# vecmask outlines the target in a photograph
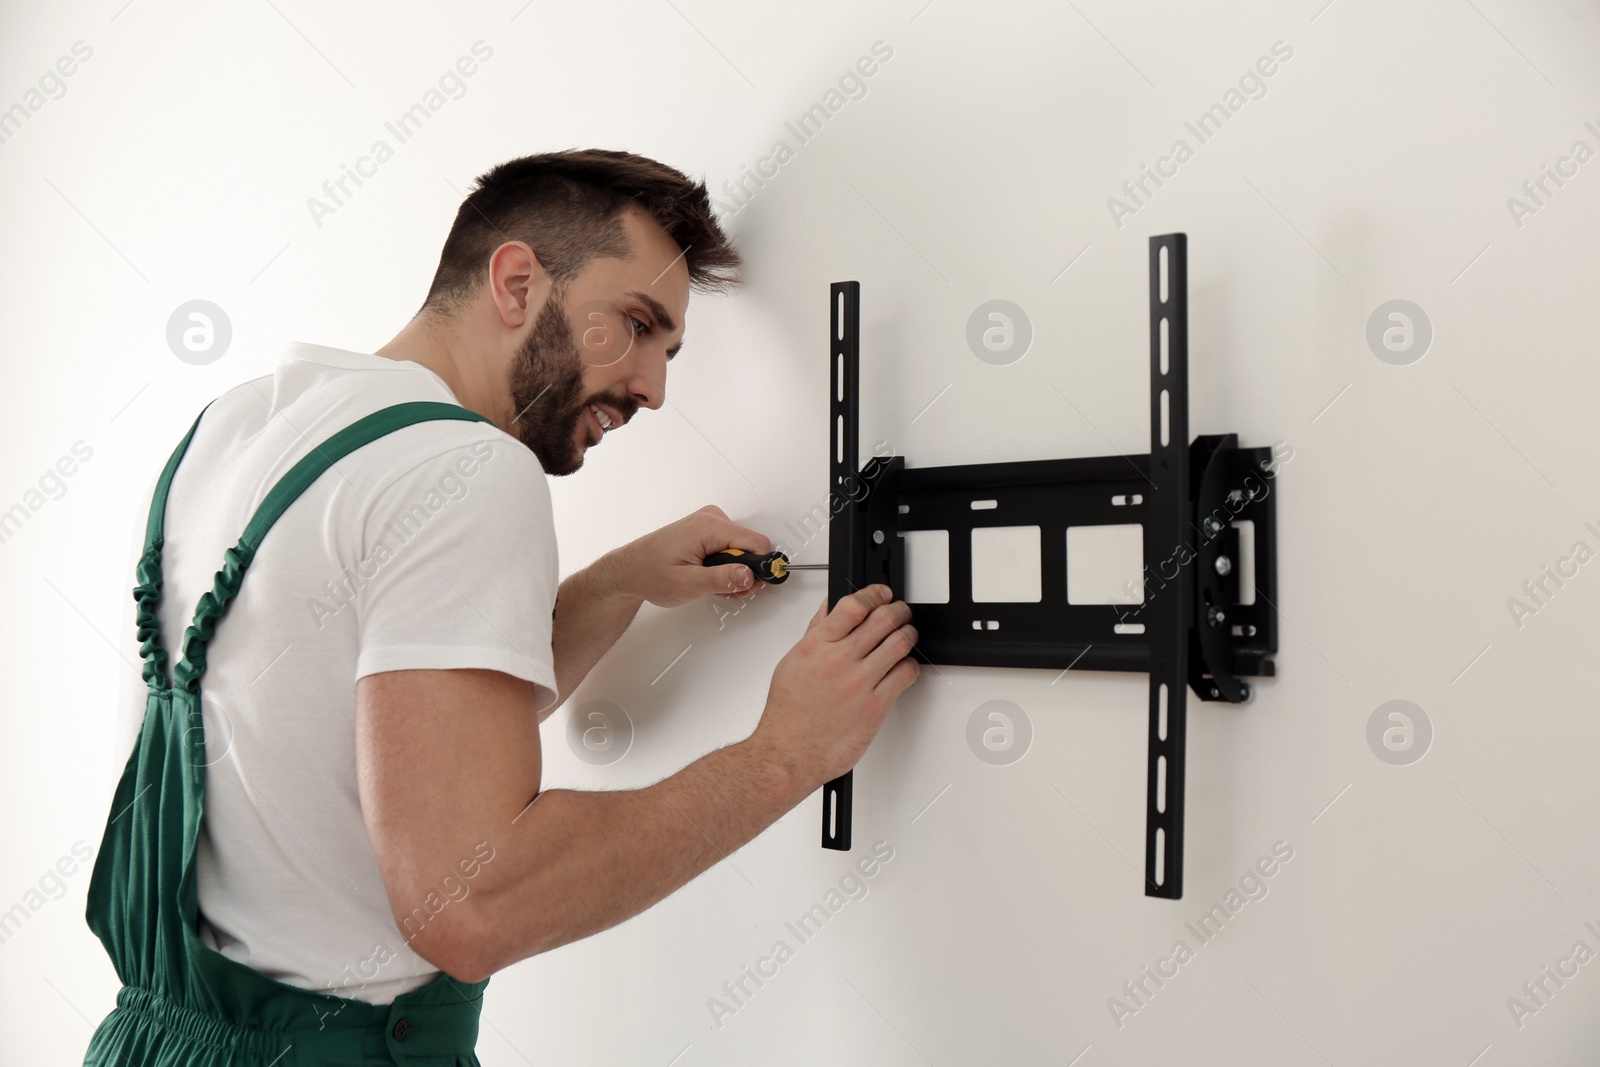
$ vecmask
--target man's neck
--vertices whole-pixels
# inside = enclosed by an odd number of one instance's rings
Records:
[[[438,375],[463,407],[487,417],[498,427],[509,432],[511,399],[505,384],[496,380],[495,369],[463,345],[459,337],[440,328],[425,316],[417,316],[390,341],[373,353],[385,358],[415,362]]]

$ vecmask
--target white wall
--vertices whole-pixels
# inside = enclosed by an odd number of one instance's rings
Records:
[[[467,7],[102,0],[0,13],[0,107],[10,107],[80,39],[93,54],[0,150],[0,359],[0,507],[10,507],[80,440],[93,454],[0,550],[7,650],[0,909],[21,902],[78,839],[96,848],[111,793],[114,685],[138,653],[112,644],[132,583],[124,555],[139,490],[206,399],[269,368],[287,338],[369,350],[391,337],[420,301],[450,219],[472,176],[506,157],[573,144],[631,148],[722,184],[787,139],[794,155],[729,222],[752,266],[741,296],[696,299],[667,400],[554,486],[563,573],[709,502],[793,545],[783,526],[826,498],[827,284],[851,277],[863,283],[861,443],[886,440],[914,466],[1146,451],[1145,254],[1149,234],[1189,234],[1192,429],[1294,448],[1280,479],[1281,669],[1248,706],[1190,709],[1186,895],[1175,903],[1141,895],[1145,736],[1143,676],[943,667],[924,670],[858,768],[854,857],[820,849],[815,797],[714,870],[638,919],[495,976],[479,1045],[485,1063],[770,1064],[1582,1064],[1600,1047],[1600,964],[1585,965],[1536,1011],[1515,1020],[1507,1000],[1582,944],[1600,951],[1595,629],[1600,582],[1586,565],[1519,627],[1507,601],[1582,540],[1597,550],[1594,301],[1600,162],[1588,161],[1535,212],[1516,219],[1506,202],[1579,142],[1600,150],[1594,3],[1331,2],[806,5],[783,11],[705,0],[599,6],[506,0]],[[810,574],[768,591],[722,627],[707,603],[642,616],[544,733],[549,784],[611,790],[653,781],[754,727],[772,670],[821,599],[824,579]],[[0,947],[0,1029],[16,1062],[72,1062],[114,1000],[115,975],[83,921],[87,865]],[[337,212],[314,223],[306,203],[481,38],[493,58]],[[176,360],[164,337],[171,311],[197,297],[222,306],[234,331],[225,357],[204,367]],[[1024,359],[995,367],[967,349],[967,316],[996,297],[1024,307],[1035,335]],[[592,767],[568,747],[569,713],[592,699],[624,707],[637,734],[620,762]],[[1435,337],[1420,362],[1383,363],[1364,339],[1369,315],[1392,298],[1424,308]],[[1034,733],[1024,759],[993,767],[968,750],[968,717],[996,698],[1022,707]],[[1368,719],[1394,698],[1421,706],[1434,731],[1425,759],[1396,767],[1368,748]],[[880,40],[893,54],[809,144],[784,128]],[[1187,930],[1279,841],[1294,854],[1208,945]],[[784,926],[827,895],[877,840],[893,858],[806,944]],[[1207,144],[1185,129],[1280,40],[1293,53]],[[1181,137],[1194,155],[1119,227],[1106,202]],[[795,954],[718,1028],[707,1003],[782,939]],[[1194,956],[1120,1026],[1108,1002],[1183,940]]]

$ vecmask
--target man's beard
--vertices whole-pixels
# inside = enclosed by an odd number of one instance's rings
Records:
[[[559,286],[552,291],[517,357],[510,376],[510,386],[517,415],[511,432],[536,455],[547,475],[564,476],[581,468],[586,450],[576,437],[579,424],[588,418],[589,404],[603,400],[625,417],[630,407],[609,397],[583,397],[582,362],[564,306],[565,288]],[[588,430],[585,424],[583,441],[587,442]]]

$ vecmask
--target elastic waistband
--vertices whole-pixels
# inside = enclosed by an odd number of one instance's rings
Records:
[[[303,1025],[251,1028],[184,1005],[158,990],[124,985],[117,995],[117,1009],[149,1019],[163,1034],[176,1035],[188,1042],[237,1053],[246,1058],[270,1062],[281,1056],[280,1067],[305,1059],[311,1062],[360,1062],[377,1043],[387,1048],[396,1063],[423,1057],[469,1056],[475,1050],[482,999],[480,995],[450,1003],[407,1003],[403,997],[388,1005],[359,1004],[344,1000],[341,1010],[329,1011],[318,1004],[339,1002],[307,991]],[[273,1011],[274,1022],[283,1021],[281,1012]]]
[[[245,1029],[211,1015],[183,1006],[157,991],[137,986],[124,986],[117,995],[117,1008],[148,1018],[164,1033],[173,1034],[204,1046],[256,1055],[269,1051],[282,1051],[293,1039],[289,1033]]]

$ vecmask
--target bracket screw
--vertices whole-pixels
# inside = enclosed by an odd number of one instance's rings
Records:
[[[1213,686],[1210,690],[1210,695],[1212,698],[1216,698],[1220,697],[1220,690]]]
[[[1215,607],[1208,608],[1207,618],[1209,623],[1213,628],[1222,625],[1225,621],[1226,617],[1223,611]]]
[[[1220,525],[1214,517],[1207,517],[1203,522],[1203,528],[1207,537],[1212,537],[1216,536],[1220,529]]]
[[[1244,700],[1250,699],[1251,695],[1251,687],[1246,683],[1240,683],[1241,698]]]
[[[1219,555],[1215,562],[1215,570],[1218,575],[1225,576],[1231,573],[1232,565],[1230,558],[1225,555]]]

